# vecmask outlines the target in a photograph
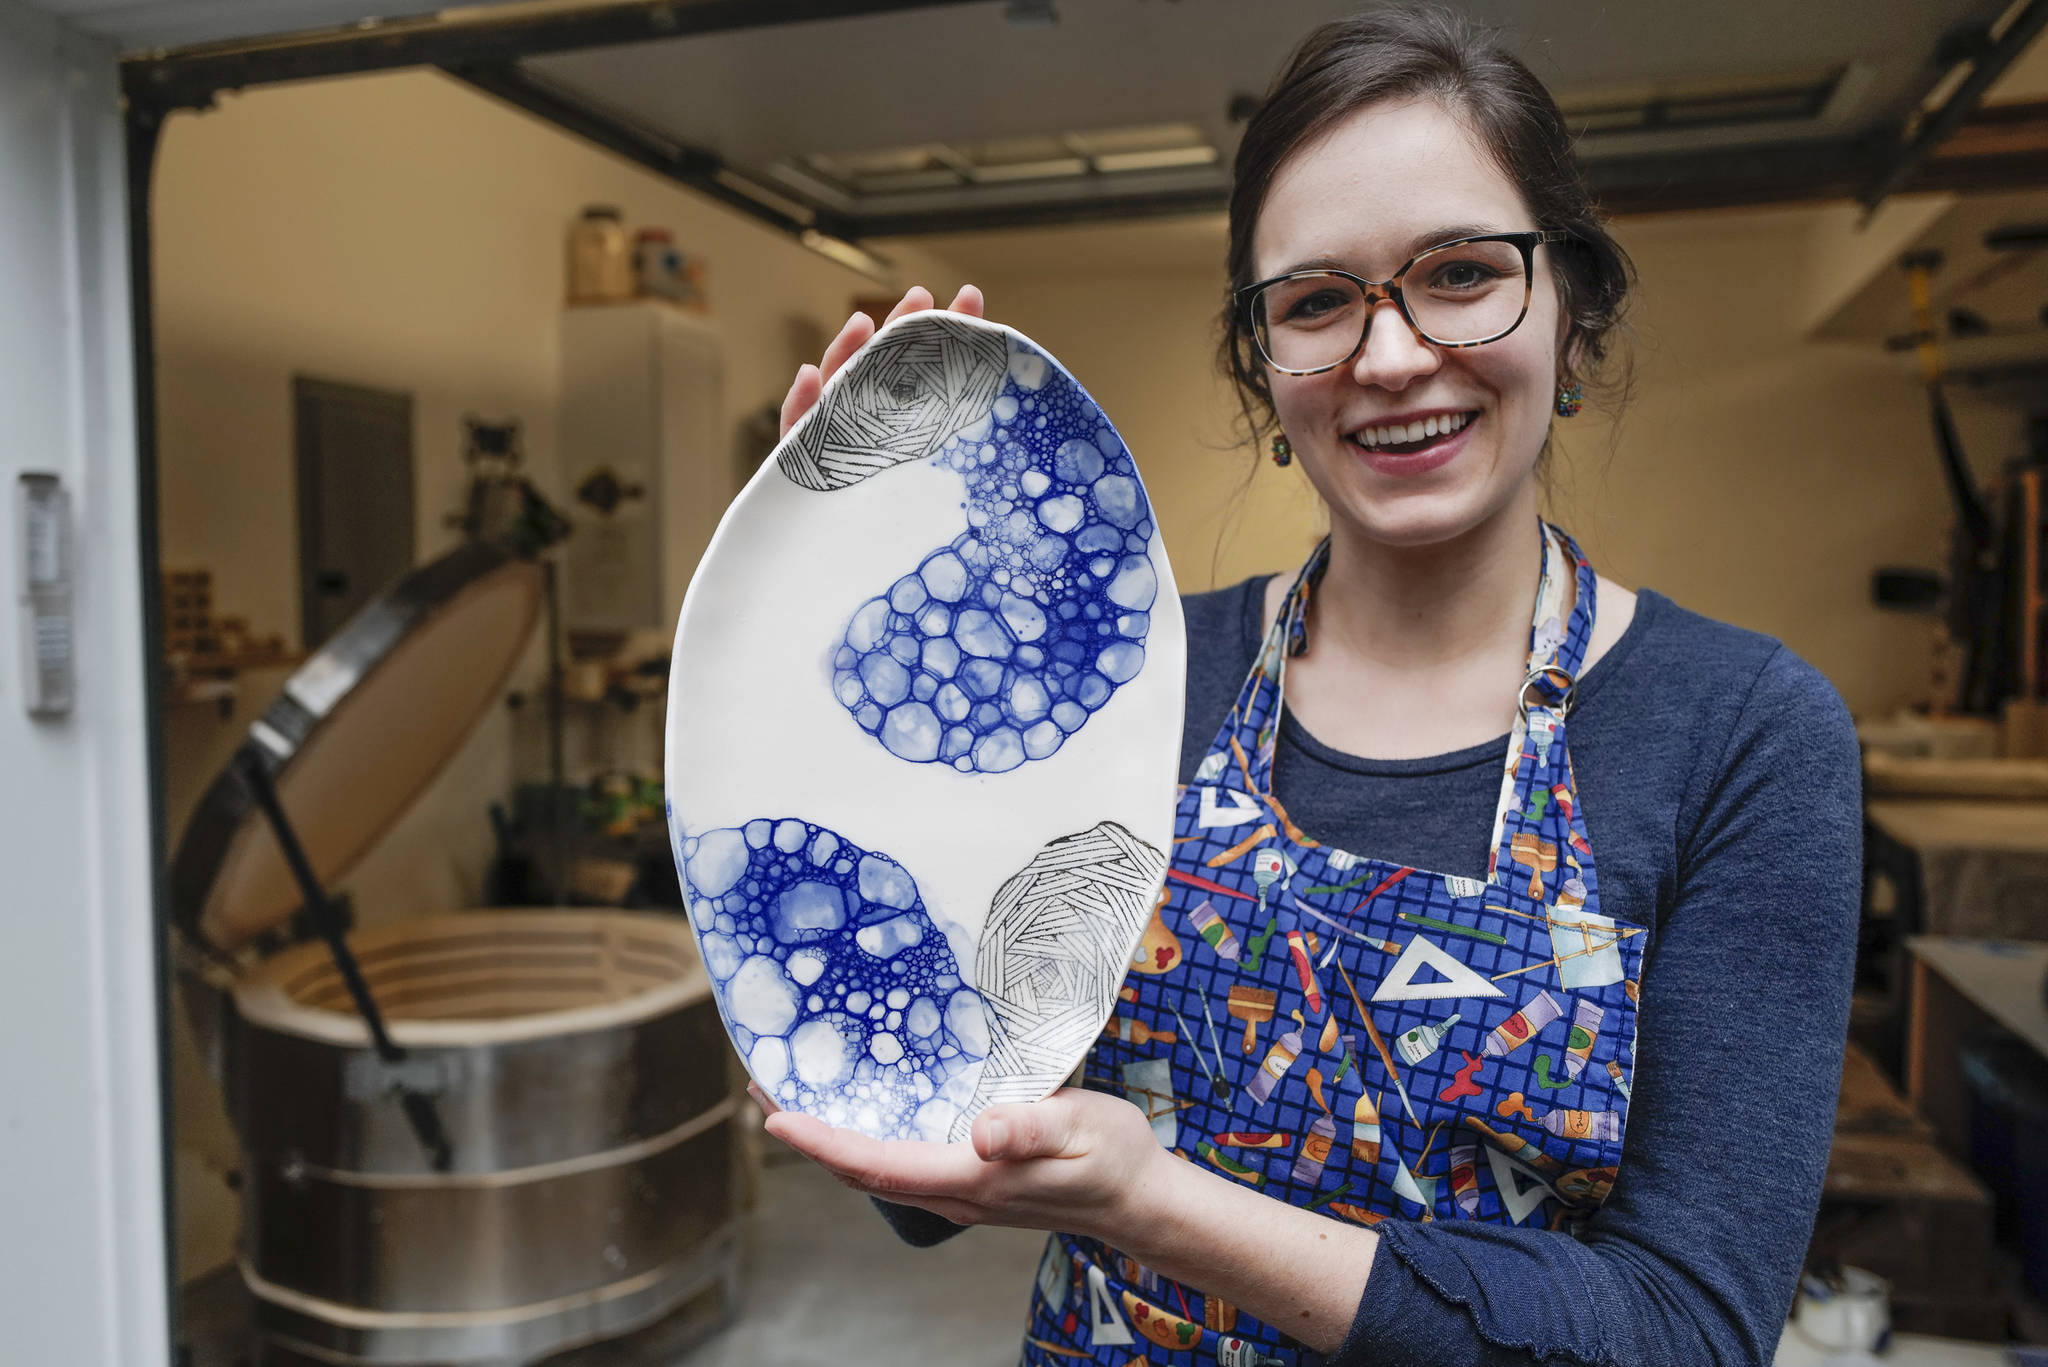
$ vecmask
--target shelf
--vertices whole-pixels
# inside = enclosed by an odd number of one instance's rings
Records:
[[[166,661],[165,705],[174,708],[211,705],[218,708],[223,719],[230,716],[239,693],[239,679],[244,672],[293,669],[306,658],[303,652],[282,651],[223,656],[187,657]]]

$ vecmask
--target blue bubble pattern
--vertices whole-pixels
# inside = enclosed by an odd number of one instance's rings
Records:
[[[834,694],[858,723],[897,757],[914,762],[947,764],[963,772],[1001,773],[1050,756],[1142,668],[1157,580],[1149,552],[1155,523],[1130,454],[1078,383],[1031,352],[1013,352],[1012,364],[989,418],[948,442],[934,462],[965,477],[967,529],[854,613],[834,660]]]
[[[986,1007],[972,986],[964,985],[948,941],[926,912],[913,877],[893,860],[849,843],[830,830],[796,819],[761,819],[683,839],[681,849],[686,901],[729,1033],[756,1081],[781,1105],[880,1137],[943,1139],[972,1095],[989,1040]]]

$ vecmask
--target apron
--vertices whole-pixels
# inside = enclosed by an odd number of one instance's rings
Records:
[[[1145,1110],[1162,1145],[1213,1172],[1337,1221],[1478,1220],[1575,1231],[1606,1199],[1620,1162],[1634,1056],[1638,981],[1647,927],[1602,915],[1585,817],[1576,800],[1565,723],[1594,618],[1595,575],[1575,543],[1544,524],[1543,570],[1531,632],[1528,673],[1508,745],[1486,879],[1427,872],[1322,846],[1298,829],[1271,793],[1285,659],[1306,649],[1306,607],[1328,563],[1326,541],[1299,573],[1231,712],[1178,803],[1172,866],[1115,1011],[1083,1067],[1083,1086],[1124,1095]],[[1022,1360],[1028,1367],[1151,1364],[1191,1367],[1306,1367],[1317,1355],[1224,1301],[1169,1281],[1099,1241],[1052,1234],[1037,1273]],[[1565,573],[1576,575],[1576,601],[1563,620]]]

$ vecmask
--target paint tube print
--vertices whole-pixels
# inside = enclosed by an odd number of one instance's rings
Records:
[[[1247,1087],[1247,1093],[1255,1103],[1263,1105],[1269,1100],[1278,1084],[1293,1067],[1299,1056],[1303,1042],[1300,1030],[1290,1030],[1280,1037],[1270,1048],[1258,1072]]]
[[[1468,1218],[1476,1217],[1480,1201],[1480,1195],[1477,1177],[1477,1142],[1471,1139],[1461,1138],[1454,1142],[1450,1151],[1450,1176],[1455,1204],[1462,1215]]]
[[[1242,945],[1235,933],[1216,910],[1212,899],[1205,897],[1201,903],[1185,914],[1198,935],[1224,960],[1234,963],[1240,960]]]
[[[1304,1141],[1304,1146],[1293,1167],[1291,1175],[1296,1182],[1311,1186],[1319,1184],[1336,1135],[1336,1123],[1329,1114],[1317,1116]]]
[[[1433,1055],[1450,1029],[1462,1019],[1462,1015],[1455,1013],[1440,1022],[1416,1026],[1402,1033],[1394,1042],[1395,1052],[1410,1065],[1420,1064]]]
[[[1482,1046],[1482,1053],[1488,1057],[1506,1057],[1533,1040],[1545,1027],[1563,1015],[1563,1008],[1548,990],[1541,990],[1518,1010],[1490,1031]]]
[[[1283,856],[1277,849],[1268,847],[1260,849],[1253,857],[1253,877],[1258,890],[1257,913],[1263,915],[1267,909],[1269,890],[1286,872]]]
[[[1614,1111],[1591,1111],[1575,1109],[1560,1109],[1548,1112],[1536,1122],[1548,1133],[1564,1139],[1608,1142],[1619,1141],[1622,1134],[1622,1114]]]
[[[1219,1339],[1216,1349],[1218,1367],[1285,1367],[1284,1359],[1269,1355],[1256,1345],[1240,1338],[1227,1336]]]
[[[1568,1078],[1576,1080],[1584,1070],[1597,1041],[1600,1028],[1605,1012],[1597,1003],[1581,997],[1576,1003],[1574,1018],[1567,1045],[1565,1067]]]

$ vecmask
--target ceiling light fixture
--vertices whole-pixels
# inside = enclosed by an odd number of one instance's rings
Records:
[[[1010,25],[1020,28],[1046,28],[1056,26],[1059,21],[1059,15],[1053,0],[1007,0],[1004,17]]]
[[[805,229],[798,238],[803,247],[879,283],[893,288],[894,274],[889,263],[857,245],[815,229]]]

